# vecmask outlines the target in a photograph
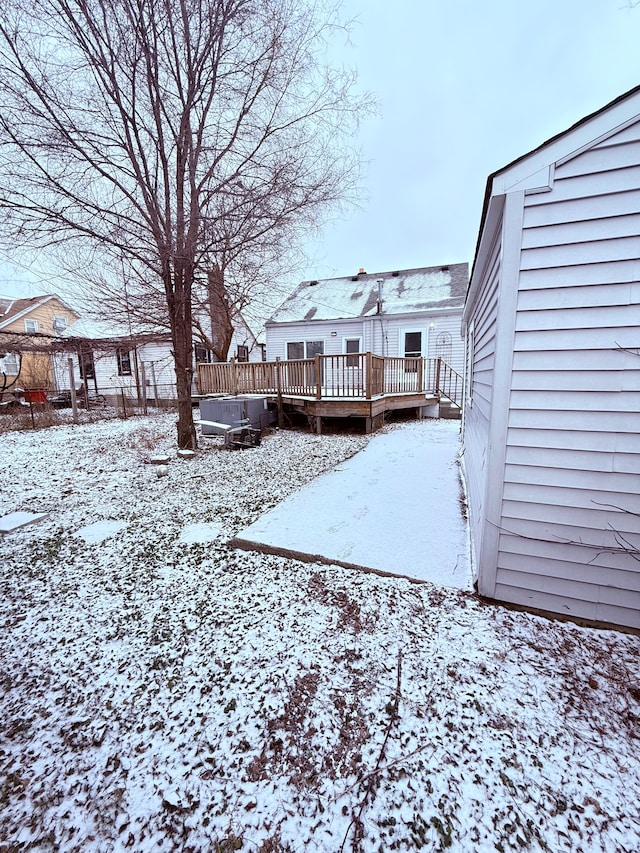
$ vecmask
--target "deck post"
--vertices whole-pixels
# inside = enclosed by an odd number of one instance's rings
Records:
[[[279,428],[284,427],[283,406],[281,380],[281,372],[280,357],[276,357],[275,362],[275,377],[277,398],[278,424]]]
[[[233,379],[233,395],[238,397],[239,391],[239,370],[235,358],[232,359]]]
[[[315,357],[316,386],[316,399],[321,401],[322,397],[322,387],[321,364],[321,358],[320,354],[316,354]],[[320,431],[317,432],[320,434]]]
[[[365,355],[365,385],[366,399],[370,401],[372,394],[371,395],[372,374],[372,354],[369,350]]]
[[[441,365],[441,358],[437,356],[436,361],[436,366],[435,383],[434,392],[439,393]]]
[[[417,391],[420,392],[424,391],[423,384],[423,375],[424,359],[421,357],[418,362],[417,379]]]

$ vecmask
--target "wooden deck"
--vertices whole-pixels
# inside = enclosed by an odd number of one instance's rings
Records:
[[[271,362],[197,364],[198,391],[202,395],[225,394],[261,394],[270,398],[278,405],[279,423],[283,418],[285,411],[296,412],[315,420],[316,432],[321,432],[322,418],[364,417],[367,432],[373,431],[382,420],[385,412],[401,409],[416,409],[419,415],[430,407],[438,407],[443,396],[459,407],[462,403],[462,378],[440,359],[383,357],[367,353],[343,355],[320,355],[308,360],[278,360]]]

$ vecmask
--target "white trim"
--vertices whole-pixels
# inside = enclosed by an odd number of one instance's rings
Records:
[[[37,319],[29,318],[24,318],[24,327],[26,333],[38,333],[39,329],[39,324]],[[29,324],[33,324],[33,328],[29,328]]]
[[[478,555],[478,588],[480,593],[492,598],[496,596],[497,560],[502,519],[502,508],[507,429],[510,409],[509,405],[519,281],[521,244],[524,210],[524,191],[510,193],[506,198],[502,231],[502,259],[498,289],[495,355],[486,467],[483,528],[481,551]]]
[[[17,353],[11,352],[6,352],[4,357],[0,358],[0,372],[4,373],[8,376],[17,376],[19,372],[20,366]]]
[[[564,162],[623,130],[638,121],[638,115],[640,111],[640,92],[634,92],[631,96],[607,108],[601,110],[590,119],[582,122],[578,127],[568,129],[553,141],[542,144],[540,148],[527,155],[512,165],[506,167],[494,176],[491,195],[500,195],[519,185],[552,163]]]
[[[358,348],[357,353],[363,352],[362,345],[363,339],[362,335],[347,335],[342,338],[342,354],[348,354],[347,352],[346,345],[347,341],[358,341]]]
[[[404,326],[399,328],[398,333],[398,353],[399,357],[405,357],[405,335],[408,333],[421,333],[421,357],[426,357],[428,350],[428,326]]]
[[[463,329],[472,314],[481,284],[484,280],[487,266],[492,259],[495,246],[502,233],[502,220],[505,202],[505,196],[499,196],[491,199],[476,255],[462,317]]]
[[[284,356],[285,360],[289,360],[288,353],[288,348],[289,344],[302,343],[304,350],[303,359],[308,359],[309,357],[307,353],[307,345],[310,343],[315,343],[319,342],[322,343],[323,355],[326,353],[326,338],[322,337],[316,337],[316,338],[288,340],[284,342]]]

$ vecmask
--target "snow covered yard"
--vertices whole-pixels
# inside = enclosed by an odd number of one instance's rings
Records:
[[[0,851],[320,851],[457,850],[631,851],[640,849],[639,798],[640,649],[638,637],[553,622],[481,603],[469,593],[227,548],[227,540],[306,482],[365,446],[369,437],[273,432],[254,450],[228,452],[217,438],[205,441],[196,460],[172,460],[166,477],[157,477],[149,456],[174,450],[174,417],[164,416],[3,434],[2,511],[47,511],[47,518],[1,539]],[[444,427],[424,422],[424,430]]]

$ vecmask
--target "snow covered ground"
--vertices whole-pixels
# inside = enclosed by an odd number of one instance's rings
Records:
[[[75,851],[318,851],[459,850],[635,851],[639,849],[640,644],[636,636],[563,624],[480,602],[469,592],[228,548],[227,541],[302,486],[367,445],[367,436],[316,436],[299,432],[273,432],[256,450],[224,451],[220,439],[205,439],[196,460],[172,460],[164,477],[147,461],[155,455],[174,452],[175,418],[164,416],[2,434],[1,512],[47,513],[45,518],[3,536],[0,610],[0,850]],[[424,421],[419,428],[436,436],[444,426]]]
[[[238,534],[236,541],[294,556],[319,556],[326,562],[365,568],[468,590],[472,589],[467,524],[461,513],[463,495],[457,474],[459,451],[459,424],[454,421],[431,422],[428,429],[420,421],[411,421],[384,435],[378,435],[360,453],[315,479]]]

